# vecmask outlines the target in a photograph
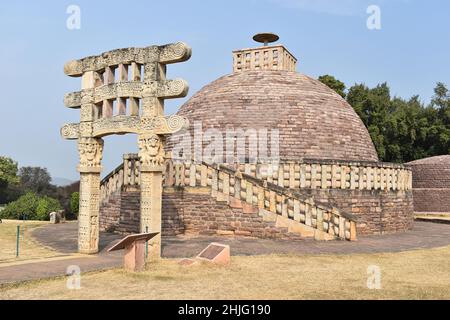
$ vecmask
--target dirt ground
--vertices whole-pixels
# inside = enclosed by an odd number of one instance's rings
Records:
[[[38,221],[3,220],[3,221],[0,225],[0,267],[1,263],[18,261],[29,260],[39,258],[44,258],[56,256],[60,254],[50,248],[43,246],[35,241],[31,236],[31,231],[38,227],[43,226],[48,224],[48,222]],[[19,253],[19,258],[16,257],[17,226],[20,226]]]
[[[146,271],[142,273],[131,273],[118,269],[81,275],[81,289],[68,289],[66,284],[69,279],[65,277],[22,284],[0,287],[0,298],[5,299],[450,299],[450,247],[409,251],[408,252],[336,255],[283,255],[233,256],[229,266],[216,266],[206,265],[182,266],[178,264],[179,259],[165,259],[155,264],[149,264]],[[377,270],[381,271],[377,278]]]

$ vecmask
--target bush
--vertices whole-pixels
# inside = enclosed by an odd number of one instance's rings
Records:
[[[70,210],[72,214],[76,217],[78,216],[79,208],[79,192],[74,192],[71,194],[70,203]]]
[[[49,213],[61,210],[61,206],[59,202],[55,199],[45,196],[38,201],[38,204],[36,210],[36,219],[39,220],[49,220]]]
[[[57,200],[49,197],[40,197],[33,192],[28,192],[22,196],[18,199],[8,204],[0,213],[0,218],[9,219],[22,219],[23,215],[26,214],[26,219],[31,220],[46,220],[49,218],[48,214],[53,211],[61,210],[61,206]]]

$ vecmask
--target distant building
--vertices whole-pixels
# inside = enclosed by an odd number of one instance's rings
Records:
[[[441,212],[450,213],[450,155],[441,155],[418,160],[407,163],[406,165],[412,169],[414,205],[414,209],[416,212],[439,213]]]

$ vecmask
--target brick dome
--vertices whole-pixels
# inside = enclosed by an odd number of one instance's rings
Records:
[[[350,105],[336,93],[321,82],[305,75],[289,71],[257,70],[241,72],[237,72],[222,77],[205,86],[180,108],[178,115],[184,116],[192,122],[201,121],[204,130],[210,128],[227,129],[278,129],[280,142],[279,151],[282,160],[316,159],[351,160],[360,161],[378,161],[377,154],[369,134],[361,120]]]
[[[414,206],[415,211],[420,212],[450,212],[450,155],[442,155],[418,160],[407,163],[406,165],[412,169],[413,184]]]
[[[413,188],[450,188],[450,155],[442,155],[418,160],[407,163],[406,165],[411,167],[413,172]]]

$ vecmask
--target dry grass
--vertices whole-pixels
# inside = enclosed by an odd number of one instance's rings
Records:
[[[314,256],[308,255],[286,256],[275,255],[269,256],[232,257],[231,265],[224,267],[201,265],[187,267],[178,265],[176,260],[165,260],[149,266],[147,271],[139,274],[134,274],[119,270],[113,270],[82,275],[80,290],[66,290],[66,278],[61,278],[5,287],[0,290],[0,298],[9,299],[198,299],[450,299],[450,247],[434,249],[412,251],[400,253]],[[382,269],[381,290],[368,290],[367,285],[367,269],[368,265],[377,265]]]
[[[30,233],[32,229],[46,224],[49,222],[37,221],[28,221],[4,220],[0,225],[0,263],[10,262],[47,257],[59,255],[58,253],[42,246],[32,240]],[[19,258],[16,258],[16,244],[17,224],[21,227]]]

